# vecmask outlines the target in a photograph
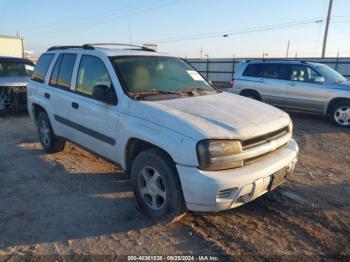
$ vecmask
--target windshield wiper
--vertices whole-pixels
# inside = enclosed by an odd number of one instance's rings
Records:
[[[214,89],[212,90],[208,89],[199,87],[187,87],[189,88],[178,89],[177,92],[185,93],[190,92],[197,91],[197,92],[199,91],[212,92],[216,92],[218,91]]]
[[[155,89],[151,90],[143,91],[141,92],[129,93],[131,96],[137,99],[142,99],[143,97],[151,95],[166,94],[178,95],[183,96],[183,93],[178,92],[174,91],[158,90]]]
[[[344,83],[348,82],[348,80],[336,80],[335,83]]]

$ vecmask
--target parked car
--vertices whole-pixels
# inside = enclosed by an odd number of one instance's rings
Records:
[[[0,57],[0,113],[10,111],[25,110],[27,107],[27,103],[26,88],[29,80],[34,69],[34,64],[29,60],[20,58],[10,57]]]
[[[157,221],[168,222],[180,218],[187,210],[198,211],[218,211],[233,208],[253,200],[280,185],[293,170],[297,161],[298,145],[292,138],[292,122],[288,114],[274,107],[249,99],[223,92],[218,92],[196,71],[182,59],[141,47],[132,47],[128,49],[104,48],[92,44],[81,46],[51,48],[40,57],[28,87],[28,109],[37,126],[41,144],[48,154],[64,150],[65,141],[70,141],[100,156],[123,169],[130,178],[135,197],[141,208],[148,216]]]
[[[320,114],[328,117],[337,125],[344,127],[350,127],[350,82],[339,73],[328,66],[320,63],[301,61],[293,61],[289,60],[283,61],[270,60],[252,61],[248,61],[241,62],[239,67],[233,78],[234,87],[228,90],[230,92],[258,100],[285,109]]]

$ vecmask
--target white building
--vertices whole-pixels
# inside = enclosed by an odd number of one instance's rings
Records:
[[[6,36],[0,35],[0,56],[23,57],[22,58],[26,57],[25,56],[24,43],[23,38],[10,36]]]

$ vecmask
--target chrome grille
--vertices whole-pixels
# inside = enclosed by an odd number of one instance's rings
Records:
[[[290,132],[288,126],[287,126],[276,131],[263,135],[242,141],[242,147],[243,151],[265,144],[270,141],[272,141],[282,137],[286,135]]]
[[[266,157],[287,145],[291,137],[291,131],[288,126],[280,129],[263,135],[242,141],[242,149],[243,149],[241,154],[246,156],[244,159],[244,164],[247,165],[254,163],[259,160]]]

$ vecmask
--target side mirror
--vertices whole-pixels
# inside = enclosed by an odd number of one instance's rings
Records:
[[[105,85],[96,85],[93,89],[93,97],[100,101],[107,103],[107,104],[116,105],[116,101],[117,101],[115,93],[114,94],[113,89]]]
[[[314,83],[320,84],[324,84],[325,82],[325,78],[320,76],[315,78],[314,79]]]

